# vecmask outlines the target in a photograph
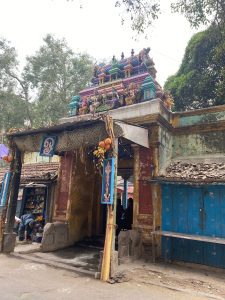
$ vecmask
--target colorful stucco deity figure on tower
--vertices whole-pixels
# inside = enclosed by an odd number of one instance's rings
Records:
[[[119,99],[120,101],[120,99],[119,95],[117,91],[113,86],[112,88],[112,108],[115,108],[113,109],[120,107],[121,105]]]
[[[154,80],[151,76],[147,76],[144,81],[141,88],[142,88],[142,89],[144,93],[144,97],[143,101],[151,100],[152,99],[156,98],[156,90]]]
[[[164,94],[164,97],[163,102],[167,109],[171,111],[174,105],[174,101],[172,96],[170,92],[168,91],[167,90]]]
[[[131,105],[135,103],[135,98],[138,91],[138,89],[137,84],[133,83],[130,83],[127,89],[127,92],[125,98],[126,105]]]
[[[150,48],[145,48],[135,54],[133,48],[129,57],[125,57],[123,51],[119,62],[114,55],[111,62],[107,64],[103,63],[94,66],[92,84],[80,92],[80,96],[75,96],[70,104],[70,116],[79,114],[81,115],[89,113],[99,113],[113,109],[152,100],[152,99],[159,98],[163,101],[165,106],[170,110],[172,106],[172,101],[169,97],[165,98],[165,94],[162,88],[155,79],[156,73],[153,60],[149,57]]]
[[[156,77],[156,70],[154,66],[155,65],[153,61],[150,57],[149,54],[151,50],[149,46],[148,48],[145,48],[140,51],[138,57],[139,59],[139,63],[145,67],[146,69],[155,80]]]
[[[119,64],[115,57],[116,56],[113,56],[111,64],[111,68],[109,70],[110,77],[110,81],[114,80],[112,79],[117,80],[118,78],[120,73],[120,69]]]
[[[131,75],[131,74],[133,67],[131,63],[131,60],[129,59],[128,58],[127,63],[124,67],[125,78],[132,76]]]
[[[102,67],[100,69],[99,75],[98,73],[99,84],[103,84],[105,80],[106,74],[105,69],[106,68]]]
[[[77,96],[73,96],[70,103],[69,104],[70,112],[70,116],[74,116],[77,115],[81,104],[80,102],[81,100],[79,95],[75,95]]]
[[[94,96],[90,97],[89,104],[90,102],[89,111],[90,109],[90,113],[95,113],[97,108],[99,107],[101,103],[100,102],[100,95],[97,89],[96,89],[94,93]]]
[[[79,109],[79,115],[82,115],[87,113],[88,111],[88,102],[86,97],[83,97],[81,107]]]

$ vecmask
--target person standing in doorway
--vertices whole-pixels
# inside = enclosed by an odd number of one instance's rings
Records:
[[[132,229],[133,219],[133,199],[131,198],[129,198],[127,204],[127,209],[125,211],[125,225],[126,223],[125,228],[126,230],[130,230]]]

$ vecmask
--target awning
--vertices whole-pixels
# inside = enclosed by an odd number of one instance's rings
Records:
[[[56,147],[56,153],[68,151],[72,151],[79,148],[84,147],[88,147],[98,145],[99,141],[103,140],[109,136],[106,131],[104,122],[99,120],[93,122],[83,123],[81,127],[79,123],[75,123],[73,127],[71,123],[69,128],[62,126],[61,131],[59,126],[55,126],[55,132],[54,129],[54,125],[50,128],[44,128],[26,132],[27,133],[20,132],[16,134],[11,135],[18,148],[22,151],[35,152],[39,152],[41,143],[44,136],[49,135],[55,135],[59,138]],[[114,121],[114,133],[116,138],[123,137],[135,143],[148,148],[149,147],[148,136],[148,130],[142,127],[128,124],[120,121]]]

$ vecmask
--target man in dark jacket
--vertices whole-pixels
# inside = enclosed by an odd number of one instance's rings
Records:
[[[18,236],[19,234],[19,240],[22,241],[25,239],[26,241],[31,240],[31,236],[35,222],[35,218],[34,215],[30,214],[26,214],[21,216],[21,221],[19,225]]]

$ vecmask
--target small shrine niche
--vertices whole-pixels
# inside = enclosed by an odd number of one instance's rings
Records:
[[[163,90],[156,80],[156,71],[154,63],[149,54],[150,52],[150,48],[143,48],[137,55],[132,48],[130,56],[126,58],[124,52],[121,53],[121,57],[119,60],[113,55],[111,62],[108,64],[103,64],[95,65],[93,72],[93,76],[90,87],[80,91],[79,95],[72,97],[69,107],[70,111],[69,116],[83,115],[89,113],[97,113],[135,104],[147,101],[151,101],[152,99],[159,98],[164,101],[167,98],[165,105],[167,108],[171,107],[167,97],[165,97]]]
[[[152,77],[151,76],[147,76],[149,77],[146,77],[142,85],[142,88],[144,92],[144,98],[143,100],[145,101],[153,99],[157,98],[156,97],[156,90],[154,81]]]

